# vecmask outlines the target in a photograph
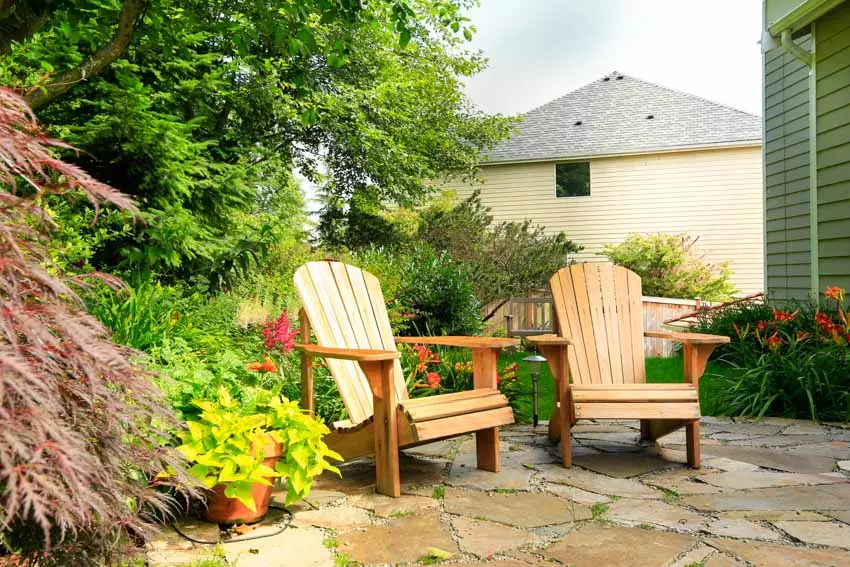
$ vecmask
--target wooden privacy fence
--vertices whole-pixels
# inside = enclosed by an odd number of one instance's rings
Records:
[[[527,336],[552,332],[552,297],[541,293],[524,298],[513,298],[499,308],[495,314],[488,322],[486,333],[504,332],[511,336]],[[663,298],[643,296],[644,330],[655,330],[662,329],[666,321],[692,313],[702,307],[714,304],[697,300]],[[674,355],[675,346],[671,341],[660,339],[644,338],[645,353],[646,357],[670,357]],[[487,305],[483,311],[486,315],[495,305]]]

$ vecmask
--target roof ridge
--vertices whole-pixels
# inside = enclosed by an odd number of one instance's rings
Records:
[[[637,77],[623,73],[617,73],[619,74],[639,82],[674,93],[701,100],[705,102],[731,110],[751,117],[760,118],[760,116],[743,110],[724,103],[684,91],[672,88]]]
[[[521,114],[522,115],[527,115],[533,112],[555,103],[566,97],[581,91],[590,87],[596,83],[602,81],[606,78],[617,74],[622,74],[614,71],[579,87],[569,91],[549,101],[539,105]]]
[[[761,118],[760,116],[718,101],[714,100],[677,89],[672,88],[625,73],[614,70],[601,77],[563,94],[554,99],[539,105],[521,114],[526,115],[548,106],[568,96],[581,91],[587,88],[610,77],[621,76],[664,90],[696,99],[746,115],[750,117]]]

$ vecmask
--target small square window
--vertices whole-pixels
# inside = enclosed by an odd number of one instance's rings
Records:
[[[556,197],[567,197],[590,196],[590,167],[589,162],[575,162],[571,163],[555,164],[555,175]]]

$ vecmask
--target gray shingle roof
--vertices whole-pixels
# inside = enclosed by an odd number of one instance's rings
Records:
[[[502,143],[489,153],[489,162],[557,159],[584,156],[647,152],[693,146],[733,145],[761,141],[761,118],[693,95],[662,87],[615,71],[602,78],[528,112],[515,135]]]

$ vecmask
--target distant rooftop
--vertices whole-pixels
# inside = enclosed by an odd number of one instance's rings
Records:
[[[645,153],[682,148],[744,145],[761,142],[761,120],[758,116],[689,94],[667,88],[619,73],[615,72],[530,111],[526,114],[517,134],[502,143],[489,153],[490,163],[569,158],[612,154]]]

